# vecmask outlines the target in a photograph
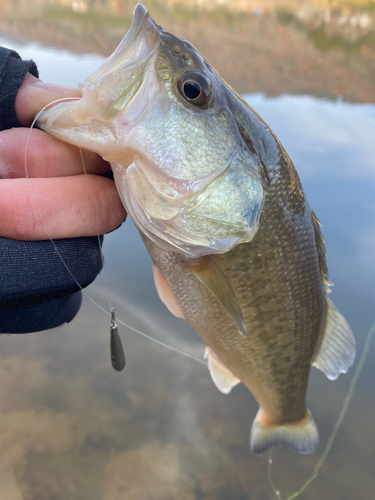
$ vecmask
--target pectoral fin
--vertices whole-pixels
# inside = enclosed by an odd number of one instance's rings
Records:
[[[327,298],[327,315],[326,326],[321,343],[313,361],[311,364],[319,369],[331,380],[335,380],[342,373],[346,373],[354,361],[356,350],[354,337],[349,325],[330,300]]]
[[[164,278],[155,264],[153,264],[152,268],[155,285],[157,291],[160,299],[165,305],[172,314],[178,318],[185,319],[170,290]]]
[[[239,333],[244,336],[246,335],[246,326],[245,326],[241,310],[236,297],[224,274],[214,261],[211,256],[205,256],[200,258],[199,258],[197,263],[187,263],[187,265],[194,274],[210,291],[222,305],[227,312],[233,319],[237,325]]]
[[[224,394],[228,394],[234,386],[240,383],[240,379],[233,374],[226,366],[222,364],[213,351],[208,347],[206,347],[204,357],[208,362],[208,367],[213,381],[217,388]]]

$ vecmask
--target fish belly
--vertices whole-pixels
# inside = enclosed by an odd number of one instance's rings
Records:
[[[306,416],[305,396],[312,357],[324,322],[325,293],[323,289],[317,263],[306,265],[309,255],[308,247],[315,249],[313,229],[303,228],[304,242],[297,244],[296,238],[290,237],[286,246],[269,222],[263,225],[251,243],[240,245],[227,254],[211,256],[226,277],[239,303],[247,331],[247,336],[239,336],[236,324],[209,290],[199,281],[186,264],[186,259],[178,253],[163,251],[145,237],[145,243],[154,262],[165,279],[174,298],[186,320],[226,367],[242,381],[253,394],[262,408],[265,420],[271,425],[278,425],[300,421]]]

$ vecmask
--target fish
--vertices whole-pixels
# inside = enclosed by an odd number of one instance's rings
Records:
[[[269,126],[220,76],[205,58],[189,43],[164,30],[153,20],[145,7],[139,3],[135,8],[131,27],[113,54],[91,75],[78,85],[83,97],[78,101],[61,103],[41,112],[37,122],[40,128],[64,141],[98,153],[111,164],[118,193],[130,217],[137,228],[152,259],[155,284],[160,298],[172,314],[188,322],[204,342],[208,369],[217,388],[226,395],[242,381],[260,404],[250,431],[250,449],[260,455],[273,446],[280,445],[292,451],[306,454],[315,452],[319,443],[319,432],[305,401],[311,365],[317,367],[331,380],[348,371],[355,359],[355,340],[349,325],[327,296],[330,288],[324,241],[319,220],[311,208],[293,163]]]

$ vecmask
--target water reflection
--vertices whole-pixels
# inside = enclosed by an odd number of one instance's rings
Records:
[[[349,102],[375,102],[375,87],[373,77],[375,73],[375,10],[373,2],[364,0],[341,1],[317,0],[265,0],[261,2],[253,0],[170,0],[166,3],[161,0],[143,0],[155,18],[164,28],[190,41],[199,48],[209,61],[213,62],[221,75],[240,92],[262,92],[272,96],[288,93],[334,98],[338,96]],[[5,33],[41,41],[55,46],[85,53],[94,52],[107,56],[113,51],[130,25],[134,1],[42,0],[2,0],[0,12],[0,30]]]
[[[152,343],[123,328],[121,332],[127,356],[127,368],[119,375],[110,366],[109,341],[109,318],[86,299],[78,317],[70,324],[57,330],[22,336],[0,336],[0,448],[2,459],[0,466],[0,498],[35,500],[103,499],[108,500],[185,500],[201,499],[218,500],[273,499],[266,475],[266,458],[252,455],[248,447],[249,428],[258,407],[249,392],[241,386],[225,397],[214,387],[204,366]],[[374,317],[374,191],[375,187],[372,132],[375,124],[375,106],[350,104],[302,96],[287,96],[271,99],[259,94],[245,96],[275,131],[297,166],[312,205],[323,222],[331,278],[334,283],[333,300],[352,325],[361,351],[364,336]],[[202,343],[185,323],[169,315],[158,299],[152,281],[150,259],[131,223],[127,221],[122,228],[106,237],[104,249],[109,284],[118,317],[153,336],[199,357],[204,353]],[[348,414],[330,455],[317,479],[303,495],[304,499],[368,500],[373,497],[375,452],[373,446],[375,401],[373,349]],[[41,47],[0,40],[2,44],[13,47],[26,57],[35,57],[44,79],[72,85],[98,67],[99,56],[86,57]],[[325,443],[336,419],[352,373],[331,383],[318,370],[313,370],[308,395],[308,404],[320,429],[321,443]],[[298,488],[317,462],[317,456],[298,456],[277,448],[274,453],[274,482],[285,496]],[[89,294],[106,307],[105,290],[102,277],[88,289]]]

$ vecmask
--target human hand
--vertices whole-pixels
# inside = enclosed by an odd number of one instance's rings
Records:
[[[111,170],[109,164],[96,154],[82,150],[87,177],[84,175],[81,154],[78,148],[64,143],[42,131],[36,129],[31,131],[27,152],[27,170],[29,179],[26,178],[24,159],[26,143],[33,117],[46,104],[62,97],[81,97],[78,89],[43,83],[30,74],[27,74],[17,95],[15,106],[18,121],[26,128],[16,128],[0,132],[0,237],[22,240],[34,240],[70,238],[84,236],[93,236],[111,231],[121,224],[125,218],[126,214],[115,187],[114,182],[99,175]]]

